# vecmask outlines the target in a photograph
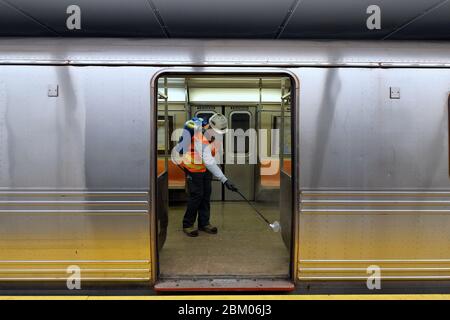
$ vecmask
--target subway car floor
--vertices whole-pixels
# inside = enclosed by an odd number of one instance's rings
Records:
[[[267,226],[253,211],[246,202],[211,202],[211,223],[219,228],[218,234],[212,235],[202,232],[195,238],[191,238],[185,235],[182,230],[182,220],[186,205],[180,203],[169,207],[169,223],[167,239],[159,255],[161,277],[188,276],[251,276],[287,277],[289,272],[289,253],[282,240],[281,233],[274,233]],[[276,204],[255,203],[256,207],[271,221],[279,219],[279,210]]]

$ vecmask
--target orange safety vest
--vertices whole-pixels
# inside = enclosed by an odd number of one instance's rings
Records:
[[[203,162],[202,155],[199,155],[195,150],[195,145],[196,141],[202,144],[202,149],[211,143],[206,139],[202,133],[196,133],[192,138],[190,147],[190,151],[185,153],[181,165],[185,168],[190,172],[194,173],[199,172],[206,172],[206,167]],[[213,157],[215,156],[215,151],[214,144],[212,144],[211,152]]]

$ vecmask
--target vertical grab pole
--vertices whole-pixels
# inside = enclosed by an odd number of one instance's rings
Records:
[[[254,174],[255,178],[254,185],[254,189],[255,201],[257,201],[261,186],[261,158],[260,143],[265,143],[261,141],[260,132],[262,120],[261,121],[262,107],[263,109],[262,102],[262,78],[259,78],[259,100],[258,105],[256,109],[256,117],[255,128],[257,133],[256,136],[256,164],[254,167]]]
[[[168,81],[166,76],[164,79],[164,92],[165,96],[164,103],[164,110],[165,130],[165,150],[164,154],[165,160],[165,169],[168,170],[168,157],[169,139],[172,137],[169,137],[170,132],[169,131],[168,107]]]
[[[189,86],[188,84],[189,78],[185,78],[185,110],[186,120],[190,119],[191,118],[190,109],[190,101],[189,90]]]

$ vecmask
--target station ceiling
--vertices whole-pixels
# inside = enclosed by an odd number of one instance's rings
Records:
[[[237,38],[278,39],[368,39],[419,40],[423,39],[436,40],[450,40],[450,0],[125,0],[0,0],[0,36],[38,36],[127,37],[186,38]],[[69,16],[66,11],[69,6],[76,4],[81,10],[81,30],[69,30],[66,26],[66,21]],[[366,9],[371,5],[378,5],[381,11],[381,30],[369,30],[366,25],[366,21],[369,16]]]

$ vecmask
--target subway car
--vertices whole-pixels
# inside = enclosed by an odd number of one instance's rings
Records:
[[[38,291],[44,288],[75,289],[68,282],[79,280],[81,288],[145,289],[151,292],[202,291],[335,292],[377,291],[368,283],[376,276],[384,290],[448,290],[450,274],[450,179],[449,142],[450,44],[444,42],[228,40],[160,40],[154,39],[8,38],[0,41],[0,290],[24,289]],[[185,122],[194,116],[206,118],[216,113],[224,114],[233,133],[223,137],[221,168],[249,202],[212,180],[211,221],[219,230],[217,236],[203,233],[192,239],[183,234],[181,221],[186,207],[186,175],[173,160],[172,152]],[[275,233],[253,209],[281,225],[281,232]],[[233,149],[236,141],[243,141],[241,153]]]

